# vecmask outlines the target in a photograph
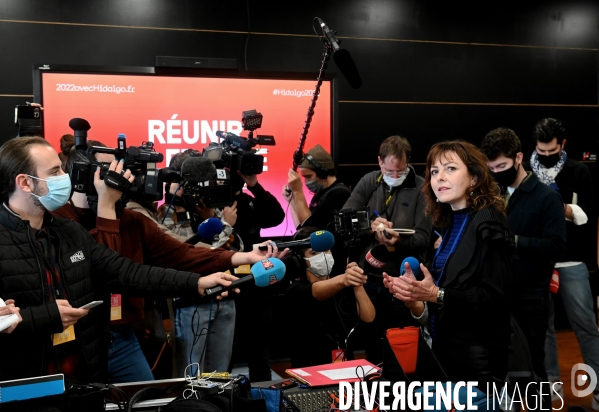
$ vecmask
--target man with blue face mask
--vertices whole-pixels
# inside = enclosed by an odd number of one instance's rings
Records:
[[[221,272],[203,277],[199,274],[140,265],[95,242],[86,229],[72,221],[54,217],[49,213],[65,205],[70,196],[71,186],[69,176],[62,171],[61,162],[55,150],[41,136],[11,139],[0,148],[0,248],[0,297],[5,300],[18,302],[22,321],[11,334],[0,334],[0,347],[7,348],[0,357],[0,380],[17,379],[59,373],[64,374],[66,382],[103,382],[107,365],[110,291],[128,292],[137,296],[180,296],[189,297],[204,293],[205,289],[218,285],[229,286],[236,277]],[[92,309],[80,308],[96,299],[105,303]]]
[[[424,213],[424,200],[421,190],[425,180],[416,174],[413,167],[409,165],[412,149],[407,139],[399,136],[391,136],[383,141],[379,148],[378,163],[380,169],[369,173],[362,177],[342,209],[359,210],[366,206],[370,206],[372,235],[356,248],[362,252],[357,262],[363,267],[366,254],[376,245],[380,243],[385,245],[389,251],[389,259],[381,270],[369,269],[368,281],[365,288],[377,311],[377,316],[374,322],[369,325],[366,342],[366,356],[369,361],[375,364],[382,362],[383,344],[383,337],[386,329],[404,324],[417,324],[403,303],[393,298],[383,284],[382,271],[394,277],[399,275],[401,262],[408,256],[416,257],[420,262],[424,260],[432,229],[432,222]],[[413,231],[402,235],[392,229],[407,229]]]
[[[352,348],[357,336],[356,329],[363,323],[370,323],[375,318],[375,309],[364,289],[367,277],[354,261],[344,266],[344,272],[336,276],[330,276],[335,260],[330,251],[316,252],[310,248],[301,250],[286,262],[288,273],[298,276],[289,287],[286,293],[292,312],[289,332],[291,336],[291,364],[295,368],[336,362],[354,358]],[[294,239],[299,240],[308,238],[317,229],[313,227],[304,227],[297,232]]]

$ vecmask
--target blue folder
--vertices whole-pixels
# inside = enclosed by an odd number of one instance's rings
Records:
[[[0,382],[0,404],[10,402],[30,399],[62,394],[65,392],[64,377],[63,373],[52,375],[7,381]]]

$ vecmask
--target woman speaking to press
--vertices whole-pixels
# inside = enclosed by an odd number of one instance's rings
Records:
[[[434,225],[443,229],[443,240],[429,268],[420,265],[424,278],[418,282],[409,269],[405,276],[395,277],[385,276],[385,284],[395,297],[405,302],[415,317],[428,324],[433,340],[433,351],[451,381],[478,381],[480,390],[486,391],[488,382],[503,383],[506,374],[510,325],[508,303],[512,274],[512,260],[515,249],[505,218],[505,207],[497,186],[489,172],[485,156],[472,144],[461,141],[447,141],[433,145],[427,157],[425,181],[422,191],[426,199],[426,213],[432,217]]]

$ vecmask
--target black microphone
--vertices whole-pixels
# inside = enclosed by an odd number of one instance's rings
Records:
[[[221,131],[217,131],[216,134],[218,137],[224,140],[228,143],[242,149],[242,150],[247,151],[252,150],[252,144],[246,139],[240,136],[230,133]]]
[[[389,260],[389,252],[386,246],[381,244],[378,244],[368,251],[365,257],[365,263],[363,268],[366,274],[372,274],[380,276],[381,275],[381,271]]]
[[[333,59],[340,70],[352,88],[357,89],[361,87],[362,81],[356,66],[350,54],[347,50],[340,48],[339,43],[340,43],[335,34],[326,24],[322,19],[317,17],[318,22],[327,40],[334,52]]]
[[[321,18],[317,17],[318,23],[321,27],[323,32],[332,48],[334,52],[338,51],[340,49],[339,42],[337,38],[335,33],[331,30]]]
[[[89,123],[85,119],[79,118],[74,118],[69,121],[69,127],[74,131],[75,143],[75,148],[78,150],[85,150],[87,147],[87,132],[91,127]]]
[[[310,234],[310,237],[306,239],[286,242],[281,242],[275,243],[277,247],[281,250],[285,248],[304,247],[310,247],[316,252],[323,252],[329,250],[333,247],[335,242],[334,237],[331,232],[327,231],[317,231]],[[268,247],[264,245],[265,246],[259,246],[259,250],[263,251],[268,249]]]
[[[286,271],[286,266],[280,259],[274,258],[268,258],[254,264],[251,268],[251,275],[245,276],[237,280],[233,281],[229,287],[225,287],[221,285],[206,289],[202,298],[207,299],[220,295],[223,291],[237,288],[245,284],[254,284],[258,287],[267,287],[282,280]]]
[[[216,169],[213,163],[210,159],[202,157],[190,157],[184,161],[181,167],[181,175],[184,180],[194,183],[205,182],[213,179],[216,174]]]
[[[341,49],[333,54],[333,59],[340,70],[352,88],[357,89],[361,87],[362,81],[357,68],[349,52],[345,49]]]

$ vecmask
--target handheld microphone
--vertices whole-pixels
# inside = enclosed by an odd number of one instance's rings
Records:
[[[421,273],[419,261],[416,258],[412,257],[406,257],[402,262],[400,268],[400,275],[404,275],[406,273],[405,268],[405,263],[408,263],[413,273],[415,278],[422,281],[423,277]]]
[[[357,89],[361,87],[362,81],[354,62],[350,54],[347,50],[340,48],[339,43],[340,43],[335,34],[326,24],[322,19],[317,17],[318,23],[320,25],[329,45],[330,45],[334,52],[333,59],[340,70],[352,88]]]
[[[285,274],[286,270],[285,264],[280,259],[274,258],[269,258],[254,264],[251,268],[251,274],[234,281],[232,283],[228,288],[220,285],[205,290],[205,294],[202,298],[212,298],[221,294],[223,291],[237,288],[247,283],[254,284],[258,287],[267,287],[282,280]]]
[[[216,174],[216,169],[213,163],[210,159],[202,157],[191,157],[186,159],[181,166],[181,175],[183,179],[193,183],[204,182],[211,180]]]
[[[206,241],[211,244],[214,236],[222,232],[223,228],[222,222],[217,218],[208,218],[201,223],[198,227],[197,233],[192,236],[183,243],[185,243],[194,245],[201,241]]]
[[[331,249],[334,245],[335,241],[334,237],[331,232],[324,230],[326,231],[318,231],[311,233],[309,238],[307,239],[285,242],[275,243],[278,248],[282,249],[286,248],[305,247],[310,247],[316,252],[323,252]],[[269,248],[265,245],[259,246],[259,250],[264,251]]]
[[[75,144],[75,148],[78,150],[83,150],[87,148],[87,132],[91,127],[88,121],[84,119],[80,118],[74,118],[69,121],[69,127],[74,130]]]
[[[224,140],[228,143],[242,149],[242,150],[247,151],[252,150],[252,144],[246,139],[240,136],[230,133],[221,131],[217,131],[216,134],[218,137]]]
[[[365,262],[364,269],[367,274],[374,272],[373,274],[378,274],[380,277],[380,271],[386,264],[389,258],[389,252],[386,246],[381,244],[378,244],[368,251],[365,257]]]

